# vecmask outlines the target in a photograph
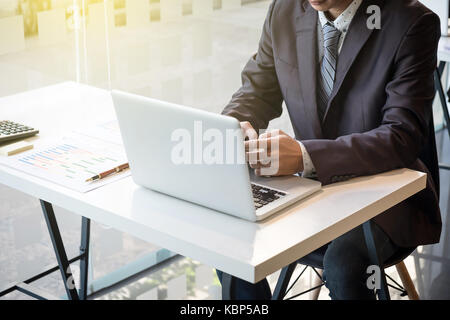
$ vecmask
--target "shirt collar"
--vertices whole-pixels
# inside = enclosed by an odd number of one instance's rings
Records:
[[[329,22],[333,25],[341,32],[346,32],[350,24],[358,9],[362,2],[362,0],[355,0],[333,21],[328,20],[328,19],[323,11],[318,11],[319,19],[320,23],[322,27],[328,22]]]

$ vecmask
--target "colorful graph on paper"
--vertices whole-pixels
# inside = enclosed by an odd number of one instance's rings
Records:
[[[81,192],[85,192],[93,189],[123,177],[129,175],[129,170],[112,176],[93,183],[86,183],[85,180],[97,174],[113,168],[127,162],[123,148],[117,145],[95,139],[83,138],[63,138],[60,141],[46,145],[19,155],[3,159],[2,162],[9,166],[22,171],[51,181]]]

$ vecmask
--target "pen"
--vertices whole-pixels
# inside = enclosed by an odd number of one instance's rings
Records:
[[[112,169],[98,174],[86,180],[85,182],[88,182],[98,180],[110,175],[114,173],[117,173],[129,168],[129,164],[127,163],[120,165]]]

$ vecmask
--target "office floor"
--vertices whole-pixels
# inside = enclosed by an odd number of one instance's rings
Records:
[[[148,26],[136,28],[117,27],[110,35],[108,43],[98,40],[103,34],[96,24],[88,25],[87,48],[87,60],[81,51],[80,61],[75,59],[73,34],[68,34],[64,41],[50,45],[43,45],[39,42],[45,38],[31,37],[26,39],[26,50],[19,52],[0,55],[0,96],[28,90],[63,81],[79,78],[81,82],[104,88],[118,88],[144,95],[185,104],[215,112],[220,111],[239,84],[241,68],[256,49],[261,27],[270,1],[261,1],[230,10],[215,10],[212,16],[205,18],[195,18],[189,15],[183,16],[181,20],[169,23],[155,22]],[[0,288],[9,283],[22,280],[55,263],[50,241],[40,211],[38,200],[0,185],[0,283]],[[212,268],[183,257],[175,257],[114,287],[103,290],[95,295],[96,299],[220,299],[220,285]],[[440,244],[422,247],[405,261],[422,299],[450,299],[450,171],[441,173],[441,206],[444,225]],[[167,257],[167,252],[133,237],[94,223],[92,233],[91,279],[100,279],[116,269],[123,270],[112,277],[120,277],[126,273],[127,265],[138,259],[155,263]],[[78,216],[56,207],[56,212],[69,256],[76,255],[78,250],[80,223]],[[40,287],[56,295],[64,296],[64,290],[58,272],[35,283]],[[450,139],[442,131],[438,136],[438,147],[443,162],[450,163]],[[315,275],[308,270],[294,288],[292,294],[298,293],[311,287]],[[284,130],[288,133],[292,132],[286,112],[282,117],[270,125]],[[2,299],[30,299],[19,293],[11,293]],[[394,267],[386,272],[398,281],[398,276]],[[321,290],[320,299],[329,299],[326,288]],[[271,286],[275,285],[278,274],[269,276]],[[395,291],[391,291],[393,299],[403,299]],[[122,17],[119,13],[116,17],[116,23]],[[310,298],[307,293],[302,299]]]

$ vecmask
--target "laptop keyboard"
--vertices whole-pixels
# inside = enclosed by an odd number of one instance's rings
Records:
[[[286,193],[265,187],[257,185],[252,183],[252,188],[254,204],[256,209],[259,209],[266,205],[283,197],[286,196]]]

